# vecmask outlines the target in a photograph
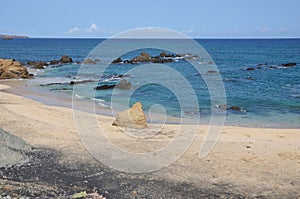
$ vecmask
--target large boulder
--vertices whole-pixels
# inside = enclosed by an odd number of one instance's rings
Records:
[[[20,63],[12,59],[0,59],[0,79],[4,79],[21,78],[31,78],[32,76],[32,75],[28,73],[27,69]]]
[[[118,113],[118,114],[115,120],[112,125],[116,126],[123,127],[138,129],[142,129],[147,127],[146,118],[144,112],[142,108],[142,104],[140,102],[136,102],[132,107],[127,110]]]

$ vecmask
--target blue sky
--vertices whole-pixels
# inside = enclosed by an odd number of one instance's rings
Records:
[[[172,1],[154,0],[150,1],[132,0],[108,0],[106,1],[96,0],[8,0],[1,2],[0,22],[0,34],[11,34],[28,35],[32,37],[109,37],[119,32],[134,28],[147,27],[159,27],[173,29],[184,33],[191,37],[204,38],[224,38],[289,37],[300,37],[300,25],[299,21],[300,17],[300,0],[294,0],[184,0]]]

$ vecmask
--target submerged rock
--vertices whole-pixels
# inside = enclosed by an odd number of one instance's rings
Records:
[[[46,62],[42,61],[36,61],[38,62],[34,61],[30,61],[26,63],[29,65],[34,67],[32,68],[39,69],[44,69],[45,66],[49,66],[48,65]]]
[[[123,80],[120,81],[116,84],[109,84],[98,86],[93,89],[98,90],[102,90],[113,89],[115,88],[123,90],[127,90],[131,89],[131,83],[128,81],[123,79]]]
[[[33,75],[29,74],[29,73],[25,67],[19,62],[16,61],[12,59],[0,59],[0,79],[4,79],[21,78],[32,78]]]
[[[95,64],[99,61],[95,59],[96,60],[93,60],[89,58],[85,59],[82,63],[83,64]]]
[[[123,62],[121,58],[120,57],[112,61],[112,64],[122,63]]]
[[[132,128],[138,129],[142,129],[147,127],[146,118],[144,112],[142,108],[142,104],[140,102],[136,102],[132,107],[127,110],[118,113],[118,114],[115,120],[112,125],[116,126]]]
[[[104,90],[111,89],[115,88],[116,85],[100,85],[102,86],[98,86],[93,89],[97,90]]]
[[[248,71],[252,71],[256,69],[252,67],[251,67],[245,69]]]
[[[127,90],[131,89],[131,83],[128,81],[124,79],[120,81],[119,82],[119,83],[115,85],[115,88],[123,90]]]
[[[280,66],[287,67],[292,67],[298,65],[295,63],[285,63],[287,64],[283,64]]]

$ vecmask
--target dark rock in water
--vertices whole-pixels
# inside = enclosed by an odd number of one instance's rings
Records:
[[[295,63],[285,63],[287,64],[283,64],[280,66],[287,67],[292,67],[298,65]]]
[[[111,89],[115,88],[115,85],[100,85],[102,86],[98,86],[93,89],[97,90],[104,90]]]
[[[143,51],[140,55],[132,59],[132,61],[141,62],[150,62],[151,61],[151,57],[148,53],[144,52]]]
[[[16,61],[12,59],[0,59],[0,79],[10,79],[27,78],[32,78],[32,75],[28,73],[27,69],[19,62]]]
[[[242,111],[242,108],[237,106],[232,106],[228,108],[228,110],[241,111]]]
[[[265,64],[259,64],[256,66],[263,66]]]
[[[152,61],[154,63],[164,63],[173,62],[173,60],[171,59],[163,59],[157,58],[153,58]]]
[[[70,81],[69,85],[70,83],[70,85],[79,84],[87,83],[91,82],[95,82],[95,80],[81,80],[77,81]]]
[[[115,88],[123,90],[127,90],[131,89],[131,83],[128,81],[124,79],[122,80],[117,84],[116,83]]]
[[[122,63],[123,62],[121,58],[120,57],[112,61],[112,64]]]
[[[37,62],[33,61],[30,61],[26,63],[31,66],[32,66],[36,69],[44,69],[45,66],[49,66],[48,65],[46,62],[42,61]]]
[[[252,71],[256,69],[252,67],[251,67],[250,68],[246,68],[247,71]]]
[[[212,74],[210,75],[214,74],[218,74],[218,71],[213,70],[209,70],[204,74],[208,75]]]
[[[131,83],[129,81],[125,80],[122,80],[117,83],[118,84],[112,85],[108,85],[108,84],[95,87],[94,89],[97,90],[102,90],[113,89],[115,88],[123,90],[127,90],[131,89]]]
[[[168,54],[164,52],[161,52],[159,56],[161,57],[165,57],[164,58],[166,57],[173,58],[176,56],[173,54]]]
[[[66,55],[63,55],[59,61],[61,63],[72,63],[73,62],[72,58]]]
[[[51,60],[49,63],[49,65],[56,65],[60,63],[59,60]]]

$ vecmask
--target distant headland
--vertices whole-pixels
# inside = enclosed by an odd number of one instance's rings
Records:
[[[6,40],[21,39],[30,38],[28,36],[24,36],[14,35],[8,35],[0,34],[0,39]]]

